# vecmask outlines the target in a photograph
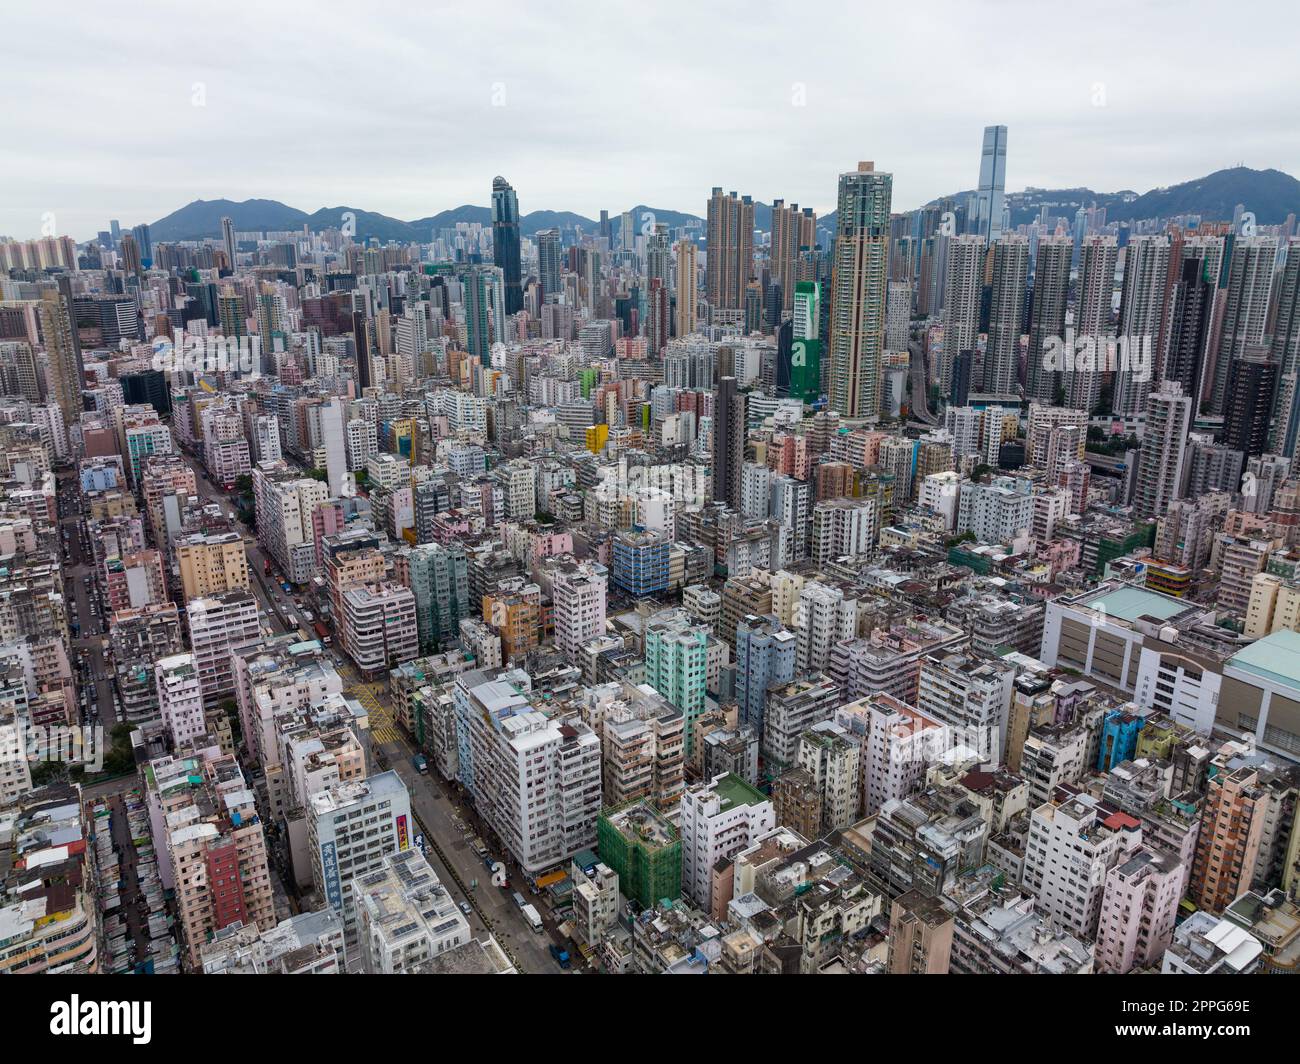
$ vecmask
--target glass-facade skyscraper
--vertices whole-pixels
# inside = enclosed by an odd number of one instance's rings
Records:
[[[509,316],[520,311],[523,306],[521,280],[521,249],[520,226],[517,196],[514,189],[503,177],[498,176],[493,180],[492,203],[493,253],[495,265],[502,269],[504,278],[505,304],[505,314]]]
[[[979,182],[971,231],[988,242],[996,240],[1001,231],[1005,185],[1005,175],[1007,140],[1007,126],[985,126],[983,137]]]

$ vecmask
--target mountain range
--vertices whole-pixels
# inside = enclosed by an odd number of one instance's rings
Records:
[[[1258,224],[1281,224],[1290,213],[1300,213],[1300,181],[1285,172],[1236,167],[1142,194],[1130,190],[1106,193],[1084,188],[1047,190],[1032,188],[1007,195],[1013,226],[1031,221],[1046,204],[1052,217],[1071,217],[1079,207],[1105,207],[1108,222],[1192,214],[1215,220],[1231,220],[1238,203],[1254,213]],[[408,222],[351,206],[322,208],[310,213],[274,200],[252,199],[240,202],[220,200],[196,200],[150,224],[152,240],[164,242],[219,237],[221,217],[231,216],[238,231],[290,231],[306,225],[314,231],[343,225],[345,212],[354,214],[356,238],[426,243],[436,229],[453,227],[460,222],[490,225],[490,207],[467,204]],[[555,227],[571,232],[579,226],[588,234],[598,230],[598,221],[573,212],[538,210],[521,216],[521,233],[532,238],[541,229]],[[675,227],[704,223],[701,216],[640,204],[629,209],[638,232],[649,219]],[[771,207],[765,203],[755,203],[755,228],[770,231]],[[836,215],[819,216],[817,229],[833,233]],[[959,201],[972,194],[968,191],[952,194]],[[619,225],[619,213],[611,212],[611,225]]]

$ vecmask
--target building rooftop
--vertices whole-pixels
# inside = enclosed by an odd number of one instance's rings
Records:
[[[1227,663],[1233,667],[1288,686],[1300,686],[1300,632],[1283,629],[1259,639],[1231,657]]]
[[[1133,586],[1123,586],[1087,601],[1086,606],[1110,616],[1131,623],[1141,617],[1151,617],[1158,621],[1168,620],[1188,610],[1188,602]]]
[[[461,945],[430,956],[418,969],[419,974],[515,974],[515,970],[494,939],[490,937],[484,940],[473,939]]]
[[[350,805],[367,801],[377,801],[383,798],[406,792],[405,786],[396,772],[390,770],[361,780],[346,781],[335,784],[327,790],[319,792],[311,797],[311,806],[318,816],[327,815]]]
[[[712,788],[727,808],[743,805],[756,805],[770,800],[749,783],[732,773],[728,773],[715,779],[712,784]]]
[[[672,823],[660,814],[645,800],[638,800],[624,808],[607,815],[606,820],[622,835],[661,847],[670,845],[678,839],[678,832]]]

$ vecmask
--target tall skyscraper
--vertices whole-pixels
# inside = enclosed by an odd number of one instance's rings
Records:
[[[362,393],[372,385],[371,359],[373,355],[373,346],[371,342],[371,324],[362,306],[353,310],[351,317],[354,340],[358,390]],[[223,295],[220,299],[221,305],[221,315],[224,323],[225,315],[225,298]]]
[[[347,411],[345,401],[337,396],[321,404],[319,412],[320,446],[325,450],[326,462],[326,480],[331,496],[336,498],[345,494],[348,469],[346,457],[346,429]]]
[[[1165,313],[1165,299],[1171,250],[1168,236],[1162,235],[1135,236],[1126,244],[1118,329],[1118,336],[1130,358],[1130,366],[1119,365],[1116,370],[1112,408],[1117,417],[1134,417],[1146,409],[1146,398],[1160,368],[1156,345]]]
[[[1076,211],[1072,228],[1073,252],[1072,267],[1078,267],[1083,240],[1088,235],[1089,227],[1088,211],[1081,205]]]
[[[1167,348],[1164,354],[1163,375],[1165,379],[1179,381],[1185,394],[1191,398],[1194,419],[1203,401],[1205,351],[1214,301],[1215,284],[1206,277],[1207,262],[1202,257],[1182,257],[1180,278],[1171,290]]]
[[[670,308],[670,293],[666,283],[658,277],[651,277],[647,294],[647,316],[645,330],[647,349],[652,355],[661,356],[668,343],[671,317]]]
[[[493,180],[492,201],[492,218],[494,263],[503,270],[505,296],[504,313],[508,316],[516,313],[523,308],[521,281],[521,247],[519,215],[517,198],[514,188],[502,177],[498,176]]]
[[[60,278],[58,292],[45,292],[37,308],[40,330],[48,358],[49,392],[60,408],[65,425],[70,427],[77,423],[84,408],[82,393],[84,385],[84,368],[78,332],[73,312],[70,282],[66,275]]]
[[[657,279],[661,281],[665,290],[670,290],[671,278],[671,247],[666,224],[656,223],[646,238],[646,272],[647,282]]]
[[[123,267],[127,273],[134,275],[137,279],[142,272],[144,267],[138,243],[133,233],[124,233],[120,242],[120,251]]]
[[[771,239],[771,266],[772,280],[780,285],[782,294],[782,315],[787,318],[793,311],[794,290],[798,277],[800,251],[810,250],[815,244],[816,219],[812,208],[799,208],[798,204],[785,205],[784,199],[777,199],[772,204]]]
[[[683,239],[676,243],[677,267],[676,294],[676,336],[685,336],[695,331],[697,315],[697,249],[693,240]]]
[[[1241,357],[1232,359],[1225,388],[1223,444],[1249,458],[1264,453],[1268,444],[1270,415],[1273,409],[1280,368],[1265,345],[1257,345],[1246,349]]]
[[[228,216],[223,216],[220,221],[223,244],[230,268],[233,270],[235,265],[235,253],[236,245],[234,225],[233,219]]]
[[[543,303],[557,302],[562,293],[561,239],[559,229],[555,228],[539,230],[536,234],[539,263],[539,274]]]
[[[941,363],[939,369],[941,391],[945,398],[951,397],[954,364],[962,353],[974,350],[979,331],[980,313],[987,247],[984,239],[976,235],[965,235],[948,241],[948,254],[945,270],[944,334]]]
[[[1007,140],[1007,126],[988,126],[984,129],[978,189],[975,204],[975,215],[972,221],[971,232],[988,243],[997,239],[1001,231],[1004,201]]]
[[[147,268],[153,263],[153,249],[149,224],[142,224],[132,227],[132,233],[139,250],[142,265]]]
[[[498,267],[483,267],[487,275],[491,328],[489,344],[504,341],[506,334],[505,318],[506,314],[505,307],[506,303],[503,271]],[[386,344],[389,336],[389,330],[385,326],[384,335]]]
[[[818,281],[796,281],[792,325],[789,385],[789,394],[810,403],[815,402],[821,394],[821,349],[820,320],[821,286]]]
[[[1026,398],[1043,403],[1053,403],[1060,383],[1059,373],[1046,367],[1046,357],[1049,341],[1062,341],[1064,336],[1073,243],[1069,236],[1041,237],[1036,254],[1030,319],[1027,367]]]
[[[1106,345],[1111,338],[1110,316],[1113,299],[1118,250],[1116,237],[1093,235],[1085,239],[1081,249],[1074,326],[1076,344],[1081,341],[1092,346],[1077,354],[1070,352],[1077,360],[1075,367],[1065,371],[1066,406],[1093,412],[1101,393]]]
[[[1019,345],[1023,324],[1024,300],[1028,277],[1029,245],[1027,238],[1014,235],[1002,235],[993,244],[992,285],[987,340],[983,371],[983,392],[1005,395],[1014,392],[1017,381]]]
[[[1140,456],[1140,465],[1133,503],[1135,517],[1152,518],[1163,517],[1172,501],[1177,497],[1187,436],[1194,414],[1193,400],[1185,394],[1177,381],[1165,381],[1147,398],[1145,431]]]
[[[716,395],[713,419],[713,461],[712,482],[714,499],[725,503],[733,509],[739,511],[746,436],[746,396],[738,391],[735,376],[722,376]]]
[[[1225,256],[1230,249],[1230,242],[1223,235],[1208,235],[1184,238],[1181,249],[1182,260],[1195,259],[1202,262],[1204,278],[1216,292],[1224,284],[1225,266]]]
[[[739,196],[733,191],[725,195],[720,187],[714,187],[707,205],[706,292],[711,309],[743,310],[745,306],[745,292],[753,271],[754,204],[750,196]]]
[[[846,417],[861,418],[873,423],[879,420],[881,395],[881,361],[885,338],[889,224],[892,190],[892,175],[875,171],[873,162],[859,162],[857,170],[841,174],[839,181],[830,332],[830,402],[832,409]]]
[[[1300,429],[1300,402],[1297,395],[1297,385],[1300,380],[1300,238],[1291,238],[1288,243],[1272,339],[1272,357],[1279,367],[1280,376],[1278,394],[1275,406],[1270,451],[1293,458]]]
[[[1221,414],[1227,411],[1227,389],[1233,362],[1244,357],[1246,350],[1264,344],[1278,243],[1276,238],[1270,236],[1236,237],[1233,243],[1227,274],[1226,298],[1214,368],[1213,386],[1209,399],[1210,412]]]
[[[222,332],[228,339],[248,336],[246,308],[243,295],[228,284],[218,294],[218,317]]]
[[[261,293],[257,296],[254,314],[261,351],[261,370],[265,373],[274,373],[276,364],[275,354],[278,349],[283,350],[285,338],[285,319],[283,298],[276,293],[273,286],[264,285]]]
[[[471,269],[464,282],[464,294],[467,335],[467,349],[485,366],[490,365],[492,300],[492,267],[477,266]]]

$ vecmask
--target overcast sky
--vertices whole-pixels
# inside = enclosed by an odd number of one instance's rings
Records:
[[[1294,0],[1207,3],[1200,0],[1101,0],[1084,6],[1013,0],[811,3],[717,0],[620,3],[421,2],[412,4],[96,2],[69,3],[7,5],[0,50],[7,99],[0,115],[0,234],[32,238],[51,211],[57,231],[84,241],[117,217],[124,226],[157,219],[196,198],[274,198],[307,211],[346,204],[410,220],[468,202],[486,205],[498,172],[515,184],[523,213],[542,208],[613,214],[639,203],[702,214],[711,186],[833,210],[837,174],[866,158],[893,174],[896,211],[976,184],[983,125],[1008,125],[1007,188],[1077,186],[1144,191],[1241,163],[1300,174],[1300,126]]]

